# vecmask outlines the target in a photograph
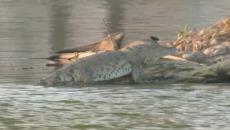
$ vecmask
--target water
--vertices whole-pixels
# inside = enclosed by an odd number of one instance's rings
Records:
[[[218,129],[225,130],[229,129],[230,115],[230,94],[229,85],[212,85],[208,86],[204,85],[182,85],[178,84],[172,85],[164,85],[122,86],[99,86],[79,88],[46,88],[39,86],[17,85],[9,84],[0,86],[1,95],[0,108],[0,129],[21,129],[25,128],[37,130],[46,129],[53,129],[57,130],[68,129],[81,129],[86,130],[90,129],[107,130],[129,129],[136,130],[168,130],[189,129],[216,130]]]
[[[61,49],[94,42],[105,36],[108,32],[124,31],[126,35],[125,43],[137,39],[146,39],[151,35],[155,35],[166,41],[175,39],[177,32],[182,29],[187,25],[192,28],[200,28],[214,23],[225,16],[229,16],[230,4],[229,0],[204,0],[200,1],[196,0],[102,0],[70,0],[66,1],[62,0],[0,0],[0,100],[0,130],[31,129],[43,130],[58,129],[107,130],[121,130],[125,129],[140,130],[176,130],[180,129],[185,130],[195,129],[200,130],[205,130],[230,129],[230,106],[229,102],[230,96],[229,84],[222,84],[202,85],[192,84],[182,85],[178,84],[164,85],[109,86],[89,86],[82,88],[46,88],[34,85],[43,77],[47,75],[53,70],[45,67],[46,61],[30,58],[46,57]],[[107,30],[103,23],[103,18],[108,24]]]

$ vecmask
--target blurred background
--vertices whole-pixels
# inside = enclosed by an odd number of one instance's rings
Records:
[[[230,0],[170,0],[65,0],[0,0],[0,83],[19,83],[28,84],[35,83],[41,78],[47,75],[51,70],[45,66],[46,60],[30,59],[31,58],[46,57],[61,49],[75,47],[79,45],[92,43],[99,40],[107,34],[107,30],[111,33],[119,31],[124,31],[126,34],[125,42],[138,39],[148,39],[150,35],[158,36],[162,40],[174,40],[178,31],[183,29],[187,25],[191,28],[200,28],[214,23],[225,16],[229,16],[230,6]],[[108,29],[104,26],[103,19],[105,19],[108,24]]]

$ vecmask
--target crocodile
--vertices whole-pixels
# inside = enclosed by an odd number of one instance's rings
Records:
[[[165,55],[171,53],[169,48],[159,47],[157,41],[135,41],[125,45],[124,47],[116,51],[104,52],[89,56],[78,60],[70,64],[64,66],[50,75],[46,78],[41,80],[39,84],[46,86],[72,86],[86,84],[94,84],[104,82],[108,82],[114,79],[116,79],[130,75],[132,80],[137,83],[141,81],[141,77],[143,73],[143,67],[144,67],[158,61],[162,55]]]
[[[165,82],[169,83],[188,82],[230,82],[230,73],[229,69],[230,63],[229,59],[230,57],[230,18],[227,18],[218,24],[207,28],[197,32],[187,32],[183,37],[179,37],[175,42],[166,43],[158,41],[159,39],[153,36],[149,38],[153,41],[137,41],[127,44],[120,49],[111,51],[99,52],[95,54],[72,61],[71,63],[64,66],[56,71],[46,78],[40,81],[40,84],[46,86],[76,86],[88,84],[107,83],[122,83],[122,80],[127,78],[129,82],[131,80],[136,83],[151,82]]]

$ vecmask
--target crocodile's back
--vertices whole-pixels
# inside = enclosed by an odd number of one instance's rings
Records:
[[[70,66],[70,69],[71,67],[73,71],[79,71],[81,76],[83,76],[79,79],[84,82],[91,82],[100,81],[104,81],[120,77],[131,73],[131,65],[127,60],[124,53],[119,51],[116,51],[112,52],[104,52],[100,54],[82,59],[75,63]],[[78,70],[74,68],[77,66],[79,66]]]
[[[61,85],[72,85],[97,82],[100,81],[105,81],[123,76],[127,75],[131,73],[132,69],[131,65],[126,58],[124,53],[120,51],[114,51],[112,52],[103,52],[99,54],[87,57],[79,60],[72,64],[65,66],[57,71],[55,72],[50,76],[44,80],[40,81],[42,85],[50,86]]]

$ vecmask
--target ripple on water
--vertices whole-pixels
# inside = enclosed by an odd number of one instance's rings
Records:
[[[17,129],[23,128],[38,129],[48,128],[55,129],[118,129],[128,128],[133,129],[166,129],[170,128],[181,129],[191,128],[198,129],[210,129],[229,128],[230,115],[229,102],[230,97],[229,92],[230,92],[229,85],[167,85],[155,86],[151,85],[139,86],[103,86],[105,87],[99,86],[80,88],[46,88],[41,86],[6,84],[0,86],[0,128]]]

